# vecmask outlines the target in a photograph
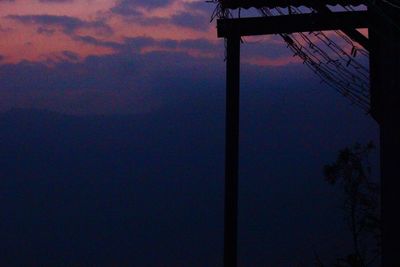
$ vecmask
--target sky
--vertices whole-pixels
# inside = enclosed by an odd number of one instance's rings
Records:
[[[70,113],[108,113],[145,112],[156,109],[163,102],[159,95],[152,95],[153,88],[158,86],[152,77],[182,71],[180,68],[187,68],[188,75],[195,75],[194,79],[208,71],[218,71],[210,68],[204,69],[204,65],[217,65],[212,68],[221,68],[224,54],[223,41],[216,38],[215,22],[210,23],[210,18],[215,5],[201,1],[98,1],[94,0],[48,1],[2,1],[0,3],[0,29],[2,37],[0,41],[0,58],[2,83],[0,110],[6,110],[13,107],[50,109]],[[264,49],[252,49],[242,62],[265,66],[281,66],[299,61],[286,52],[283,46],[272,45],[283,41],[274,37],[263,37],[262,41],[269,40],[267,54]],[[253,42],[261,41],[260,37]],[[118,69],[114,65],[119,62]],[[154,62],[160,57],[159,63]]]
[[[0,266],[222,266],[222,222],[225,82],[224,41],[216,37],[215,21],[210,22],[214,4],[191,0],[0,0],[0,168],[1,218],[0,222],[1,245]],[[378,141],[378,126],[368,115],[323,83],[292,54],[281,39],[276,36],[261,36],[243,39],[241,62],[241,98],[239,240],[239,266],[311,266],[315,250],[328,260],[345,251],[350,242],[340,208],[340,192],[323,181],[322,166],[333,161],[339,149],[357,142]],[[378,161],[376,153],[372,158],[377,170]]]

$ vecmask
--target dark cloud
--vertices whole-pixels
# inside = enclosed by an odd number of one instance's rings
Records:
[[[116,42],[107,41],[103,41],[91,36],[87,36],[75,35],[71,38],[76,41],[88,44],[95,46],[108,47],[115,49],[120,49],[122,45]]]
[[[148,47],[155,46],[159,48],[172,49],[192,49],[197,50],[201,52],[213,52],[217,54],[222,51],[222,47],[220,43],[213,43],[208,40],[204,39],[193,39],[183,40],[163,39],[159,40],[149,37],[143,37],[145,36],[137,37],[125,38],[122,43],[113,42],[109,41],[103,41],[94,37],[90,36],[84,36],[76,35],[72,38],[77,41],[96,46],[104,47],[108,47],[113,49],[119,53],[129,53],[127,54],[138,52],[142,49]]]
[[[208,51],[215,51],[221,48],[221,44],[220,43],[216,44],[205,39],[187,39],[189,40],[185,40],[179,41],[179,46],[184,48],[199,49],[197,50]]]
[[[40,34],[50,36],[54,34],[55,32],[55,30],[53,29],[48,28],[40,26],[39,26],[37,30],[37,33]]]
[[[50,26],[54,26],[61,27],[64,33],[69,35],[74,33],[78,30],[84,28],[89,28],[94,29],[104,34],[110,34],[113,32],[110,26],[109,26],[103,21],[87,21],[81,20],[75,17],[65,16],[43,15],[10,15],[6,17],[24,24],[35,24],[43,27]]]
[[[136,51],[144,47],[156,44],[158,42],[154,39],[149,37],[135,37],[133,38],[126,38],[124,42],[124,48],[133,49]]]
[[[170,19],[168,18],[155,17],[151,17],[143,16],[141,13],[140,15],[133,17],[127,17],[126,20],[132,22],[136,23],[134,24],[139,24],[143,26],[151,26],[164,25],[170,23]]]
[[[142,13],[141,11],[137,10],[137,7],[133,7],[131,8],[125,8],[122,10],[116,12],[112,7],[112,11],[116,14],[123,16],[124,20],[128,23],[132,23],[137,24],[144,26],[153,26],[162,25],[170,23],[170,19],[161,17],[149,16]]]
[[[15,107],[45,108],[68,113],[90,114],[97,113],[134,113],[152,110],[163,104],[182,101],[187,95],[187,85],[193,82],[197,85],[191,87],[195,90],[200,90],[206,76],[217,77],[215,69],[208,66],[210,63],[208,59],[196,59],[196,64],[191,57],[183,53],[155,52],[142,55],[131,51],[122,51],[116,54],[107,56],[90,56],[82,62],[74,62],[77,55],[63,51],[64,60],[58,63],[52,62],[51,68],[42,63],[22,62],[15,65],[9,64],[0,66],[0,85],[2,89],[0,93],[0,106],[4,109]],[[177,78],[183,73],[195,73],[198,68],[205,69],[200,75],[190,75]],[[136,44],[131,40],[130,46],[140,46],[152,40],[136,40]],[[215,67],[223,65],[223,61],[216,61]]]
[[[63,51],[62,54],[66,57],[72,61],[76,61],[80,59],[79,55],[73,52],[69,51]]]
[[[114,13],[125,16],[133,16],[138,14],[137,8],[140,7],[150,8],[148,9],[166,6],[170,4],[174,0],[119,0],[116,4],[111,10]]]
[[[111,12],[123,16],[133,17],[140,16],[141,14],[137,9],[137,7],[135,6],[126,5],[119,3],[117,3],[112,9],[111,7]]]
[[[210,21],[209,16],[201,14],[191,13],[187,12],[183,12],[178,14],[171,17],[171,23],[176,25],[178,26],[191,28],[197,30],[206,30],[208,29],[210,25]]]
[[[125,41],[124,49],[132,50],[136,51],[147,46],[156,46],[160,48],[170,49],[191,50],[195,50],[199,52],[207,53],[211,53],[217,55],[222,55],[223,47],[222,43],[218,42],[217,44],[206,39],[196,39],[178,40],[180,41],[170,39],[158,40],[150,38],[142,37],[137,38],[130,38]]]
[[[148,9],[166,6],[174,0],[164,1],[153,1],[125,0],[120,0],[111,10],[111,12],[122,16],[129,22],[146,26],[153,25],[159,25],[170,24],[182,27],[192,28],[196,30],[207,30],[210,24],[210,18],[212,11],[212,7],[213,5],[202,2],[184,3],[186,11],[174,15],[168,18],[162,17],[154,17],[146,15],[141,12],[140,8],[148,8]]]
[[[121,43],[109,41],[104,41],[92,36],[87,36],[75,35],[71,38],[76,41],[95,46],[112,48],[119,53],[127,53],[129,54],[139,52],[141,49],[152,46],[156,46],[160,48],[172,49],[175,48],[192,48],[202,50],[210,49],[212,47],[215,52],[216,47],[210,42],[206,40],[201,39],[197,39],[192,41],[178,41],[170,39],[157,40],[150,37],[133,37],[125,38],[123,42]]]
[[[42,61],[42,63],[44,63],[48,65],[49,66],[55,66],[59,64],[61,62],[76,62],[80,61],[81,57],[77,54],[71,51],[66,50],[59,52],[55,52],[49,53],[45,55],[41,55]]]
[[[73,2],[73,0],[39,0],[39,2],[46,3],[66,3]]]
[[[163,48],[176,48],[180,46],[181,41],[174,40],[170,39],[162,39],[160,40],[154,39],[150,37],[134,37],[132,38],[125,38],[124,43],[124,45],[120,47],[128,51],[130,50],[137,51],[143,48],[150,46],[157,46]]]
[[[0,23],[0,33],[7,33],[12,31],[12,28],[8,27],[3,27]]]
[[[201,1],[189,2],[184,3],[185,9],[189,12],[193,12],[207,14],[211,17],[212,11],[216,8],[216,4],[214,3],[210,3],[205,1],[199,0]]]

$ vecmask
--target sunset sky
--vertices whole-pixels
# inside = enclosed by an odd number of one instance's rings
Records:
[[[0,266],[84,266],[195,267],[222,266],[225,79],[224,41],[217,38],[215,21],[209,21],[215,5],[200,0],[0,0],[0,219]],[[239,242],[239,266],[312,266],[315,251],[328,260],[344,252],[351,244],[342,215],[340,193],[325,182],[322,176],[322,167],[335,159],[338,150],[352,144],[378,140],[378,127],[370,116],[326,85],[295,56],[278,36],[243,38],[241,62],[241,96]],[[377,171],[378,161],[375,153],[372,163]]]
[[[0,74],[1,91],[0,110],[6,110],[13,107],[42,108],[70,113],[112,113],[149,111],[160,104],[159,96],[149,96],[156,83],[150,80],[161,71],[166,76],[169,71],[176,73],[182,68],[188,68],[185,76],[192,75],[199,77],[209,71],[217,73],[222,71],[224,52],[223,41],[216,38],[215,22],[209,23],[215,5],[201,1],[179,0],[170,1],[84,0],[26,0],[2,1],[0,5]],[[284,66],[294,62],[299,63],[297,58],[292,57],[279,38],[271,36],[249,39],[250,49],[244,50],[243,63],[267,67],[276,66]],[[91,98],[84,109],[78,107],[83,98]],[[100,71],[101,75],[92,76]],[[117,68],[125,68],[122,72]],[[206,69],[203,66],[213,66]],[[196,69],[195,73],[189,69]]]
[[[3,61],[15,63],[22,60],[28,60],[39,62],[67,59],[62,52],[67,51],[81,59],[94,55],[105,55],[116,54],[124,48],[133,52],[145,53],[152,51],[181,51],[197,54],[203,52],[202,56],[216,55],[189,45],[177,45],[180,41],[199,40],[209,41],[210,45],[216,43],[214,28],[212,24],[207,23],[210,16],[209,9],[205,2],[175,1],[135,1],[65,0],[63,1],[1,1],[0,5],[1,27],[2,35],[1,50],[4,57]],[[147,40],[139,47],[129,47],[129,42],[137,39]]]

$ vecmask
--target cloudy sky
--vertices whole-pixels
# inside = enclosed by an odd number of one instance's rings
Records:
[[[197,79],[208,76],[208,72],[214,72],[223,77],[223,60],[224,54],[223,41],[216,38],[215,22],[210,23],[210,18],[215,5],[201,1],[180,0],[168,1],[54,0],[19,0],[9,1],[1,0],[0,5],[0,67],[1,91],[0,110],[6,110],[13,107],[32,108],[42,108],[71,113],[104,113],[145,112],[155,109],[165,101],[159,94],[154,95],[154,90],[162,88],[164,78],[171,82],[174,75]],[[278,38],[269,36],[248,41],[255,44],[245,52],[242,62],[266,67],[287,65],[299,61],[291,56]],[[262,42],[267,45],[262,47],[256,45]],[[157,76],[159,81],[152,79]]]

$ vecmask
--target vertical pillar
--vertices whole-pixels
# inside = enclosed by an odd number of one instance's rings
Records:
[[[382,262],[382,267],[389,267],[400,266],[399,248],[400,236],[400,167],[400,65],[400,11],[386,3],[382,1],[375,1],[369,6],[370,18],[370,31],[369,36],[371,47],[370,55],[371,87],[371,108],[380,126],[381,192]]]
[[[400,12],[394,8],[387,5],[381,9],[391,22],[387,21],[387,26],[381,28],[387,39],[382,39],[382,46],[381,63],[383,76],[381,101],[382,107],[382,119],[380,127],[381,153],[381,163],[382,221],[382,267],[389,267],[400,266],[399,248],[400,236],[400,218],[399,214],[400,210],[400,133],[400,53],[399,49],[400,45]]]
[[[237,244],[238,198],[238,178],[239,124],[239,100],[240,78],[240,36],[232,34],[227,39],[226,80],[226,108],[225,165],[225,180],[224,237],[224,267],[237,267]]]

